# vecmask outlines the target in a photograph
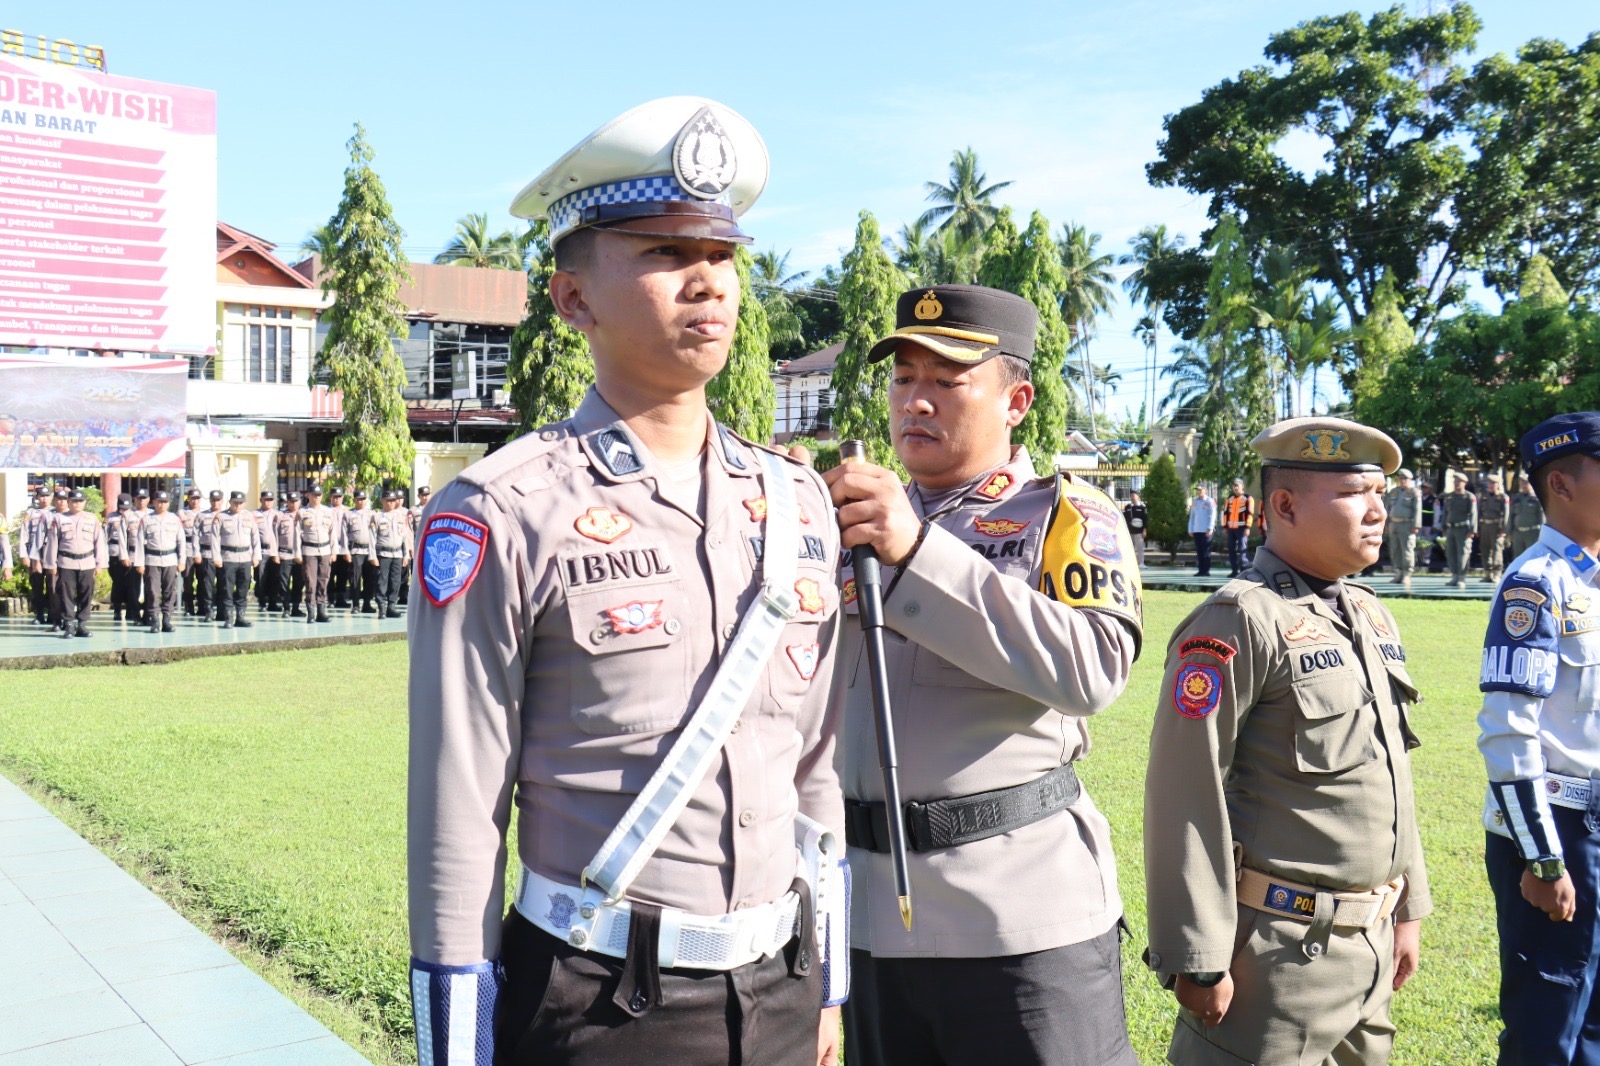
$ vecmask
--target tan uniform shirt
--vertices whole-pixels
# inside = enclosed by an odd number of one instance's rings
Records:
[[[897,579],[885,571],[885,646],[903,797],[908,802],[938,800],[1023,784],[1085,755],[1090,747],[1086,718],[1108,706],[1123,691],[1138,645],[1132,632],[1112,616],[1059,603],[1039,591],[1043,544],[1056,496],[1056,478],[1037,478],[1025,449],[1017,449],[1006,466],[930,503],[915,485],[908,488],[913,507],[928,524],[924,539]],[[988,957],[1018,954],[1081,942],[1107,931],[1122,913],[1108,824],[1086,792],[1071,808],[1008,834],[907,856],[916,916],[909,934],[900,919],[890,857],[852,847],[852,945],[880,956]],[[860,625],[853,616],[846,624],[835,700],[843,707],[842,780],[846,796],[859,801],[883,802],[869,676]],[[846,612],[855,613],[853,572],[845,565]],[[1116,528],[1123,528],[1122,516],[1107,499],[1103,508]]]
[[[131,551],[128,546],[128,533],[125,527],[125,516],[119,512],[113,512],[104,521],[109,560],[119,562],[131,558]]]
[[[1508,508],[1510,526],[1514,531],[1527,532],[1539,529],[1543,525],[1544,519],[1543,508],[1536,495],[1529,493],[1518,493],[1510,497]]]
[[[267,557],[275,560],[278,556],[277,537],[277,519],[279,512],[274,508],[259,508],[252,513],[256,521],[262,554]]]
[[[409,873],[411,950],[422,961],[463,965],[497,958],[504,903],[504,839],[515,805],[521,861],[547,877],[573,885],[703,698],[739,621],[758,596],[763,463],[757,449],[710,423],[700,489],[670,477],[593,389],[572,418],[524,437],[472,466],[434,495],[425,515],[411,604]],[[800,506],[807,516],[796,583],[801,612],[784,630],[736,730],[627,895],[699,914],[719,914],[781,898],[795,877],[794,819],[797,808],[842,834],[843,818],[827,702],[835,638],[837,534],[820,478],[797,462],[791,467]],[[427,531],[444,522],[482,531],[482,549],[462,555],[465,537]]]
[[[198,558],[199,543],[198,536],[198,526],[200,517],[203,512],[194,508],[185,507],[177,513],[189,543],[187,559],[191,562]]]
[[[108,549],[104,527],[99,517],[87,510],[75,515],[69,513],[58,515],[50,527],[46,541],[43,559],[45,569],[68,570],[90,570],[107,568],[109,564]]]
[[[371,532],[375,553],[378,558],[408,558],[412,556],[414,543],[410,515],[404,510],[397,508],[391,511],[372,512]]]
[[[31,506],[23,512],[18,524],[18,556],[22,562],[29,563],[38,558],[36,543],[37,545],[38,529],[42,526],[44,516],[49,512],[45,509]]]
[[[218,558],[216,550],[216,527],[219,518],[227,512],[221,510],[214,509],[198,512],[194,522],[195,545],[195,558],[213,564]]]
[[[169,511],[165,515],[152,512],[139,526],[138,534],[133,541],[133,562],[137,567],[160,566],[185,567],[190,560],[191,541],[185,530],[180,514]]]
[[[312,506],[302,505],[295,517],[295,557],[314,556],[328,556],[344,553],[341,523],[337,520],[333,510],[324,505]]]
[[[1388,491],[1385,498],[1388,526],[1415,528],[1420,526],[1422,505],[1420,490],[1415,487],[1403,488],[1396,486]]]
[[[298,555],[296,514],[292,513],[287,510],[274,511],[274,537],[273,541],[279,560],[291,560]]]
[[[261,548],[257,520],[253,512],[242,511],[238,513],[223,512],[216,519],[213,527],[216,545],[215,561],[222,563],[247,563],[253,567],[260,562]]]
[[[1334,891],[1366,891],[1405,874],[1410,887],[1395,916],[1401,921],[1421,918],[1432,910],[1416,817],[1408,750],[1418,743],[1407,722],[1408,707],[1418,698],[1405,667],[1405,650],[1393,617],[1368,588],[1346,581],[1340,596],[1342,619],[1292,569],[1262,547],[1249,568],[1192,611],[1171,637],[1146,776],[1145,848],[1151,966],[1163,974],[1226,971],[1234,953],[1237,916],[1233,845],[1241,845],[1244,865],[1277,877]]]
[[[367,508],[349,508],[343,510],[341,518],[342,524],[341,534],[346,553],[372,553],[372,534],[371,525],[375,512]]]

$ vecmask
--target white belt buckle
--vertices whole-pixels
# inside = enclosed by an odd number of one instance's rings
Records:
[[[776,588],[770,584],[763,584],[761,596],[763,602],[767,607],[787,621],[793,619],[798,613],[798,600],[792,589],[782,588]]]

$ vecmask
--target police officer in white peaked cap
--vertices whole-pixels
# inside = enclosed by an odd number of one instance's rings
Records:
[[[839,542],[823,483],[806,465],[742,439],[712,420],[703,389],[729,357],[740,297],[733,245],[749,241],[737,224],[765,185],[768,158],[760,137],[742,116],[710,100],[684,97],[649,101],[604,125],[523,190],[512,212],[549,221],[555,264],[549,294],[559,315],[588,339],[596,382],[573,416],[527,435],[472,466],[434,494],[417,531],[416,593],[411,608],[409,867],[413,998],[421,1063],[732,1063],[807,1066],[836,1060],[848,952],[842,803],[828,700],[837,635]],[[520,887],[504,921],[505,839],[516,812]]]

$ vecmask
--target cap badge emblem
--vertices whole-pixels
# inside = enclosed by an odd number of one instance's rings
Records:
[[[922,297],[914,307],[914,314],[917,319],[923,321],[936,320],[944,314],[944,308],[933,291],[929,289]]]
[[[673,151],[674,169],[680,185],[693,196],[704,199],[713,199],[723,194],[733,182],[737,172],[737,162],[732,141],[710,108],[704,106],[680,131]]]
[[[1347,434],[1339,433],[1324,429],[1306,430],[1302,435],[1308,445],[1300,454],[1301,458],[1322,461],[1338,461],[1351,459],[1350,453],[1343,448],[1343,441],[1347,438]]]

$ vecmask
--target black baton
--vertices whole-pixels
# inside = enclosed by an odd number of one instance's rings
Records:
[[[871,545],[858,545],[851,549],[857,595],[858,612],[867,652],[879,760],[882,771],[890,851],[900,912],[907,932],[912,927],[912,900],[907,861],[908,848],[900,786],[883,639],[883,608],[880,563]],[[867,455],[865,441],[845,440],[840,443],[841,460],[846,463],[864,461]]]

